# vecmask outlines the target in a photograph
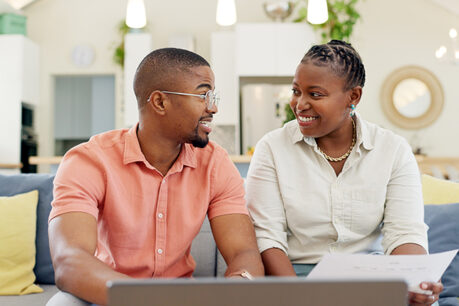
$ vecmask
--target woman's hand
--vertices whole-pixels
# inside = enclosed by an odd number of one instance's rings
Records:
[[[432,292],[432,294],[428,295],[420,293],[410,292],[409,293],[409,305],[411,306],[424,305],[430,305],[439,300],[439,295],[443,290],[443,286],[441,282],[433,283],[435,282],[422,282],[419,287],[423,290],[433,291]]]

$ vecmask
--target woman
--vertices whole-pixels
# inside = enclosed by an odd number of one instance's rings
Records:
[[[401,137],[363,120],[355,111],[361,97],[365,79],[365,70],[360,57],[351,45],[341,41],[333,40],[326,44],[314,46],[308,51],[297,68],[293,82],[292,97],[290,105],[297,118],[280,129],[268,133],[257,144],[247,177],[247,197],[249,209],[254,221],[258,243],[267,274],[283,276],[306,275],[325,253],[341,252],[354,253],[382,251],[387,255],[410,254],[425,254],[427,249],[427,228],[423,221],[423,207],[420,177],[415,158],[408,143]],[[430,305],[437,300],[442,288],[440,283],[421,283],[421,288],[433,291],[432,295],[410,293],[410,304],[415,305]],[[382,234],[382,242],[378,239]]]

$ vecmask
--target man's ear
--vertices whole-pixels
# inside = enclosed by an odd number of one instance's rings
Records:
[[[362,88],[361,86],[357,86],[353,88],[352,87],[350,94],[350,104],[352,104],[355,106],[357,106],[359,104],[362,94]]]
[[[159,114],[165,114],[165,112],[168,96],[160,91],[156,90],[151,93],[147,100],[147,103],[150,108],[154,111]]]

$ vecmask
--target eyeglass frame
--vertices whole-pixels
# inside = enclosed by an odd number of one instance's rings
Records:
[[[209,90],[204,94],[195,94],[178,92],[166,91],[160,91],[160,92],[168,94],[173,94],[177,95],[190,96],[200,97],[202,99],[206,101],[206,106],[207,110],[211,110],[215,104],[217,108],[220,100],[219,94],[213,90]]]

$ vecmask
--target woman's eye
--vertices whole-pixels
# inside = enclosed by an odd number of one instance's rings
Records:
[[[321,94],[316,92],[312,92],[311,95],[313,97],[318,97],[323,96]]]
[[[292,89],[292,94],[296,96],[299,95],[299,91],[296,89]]]

